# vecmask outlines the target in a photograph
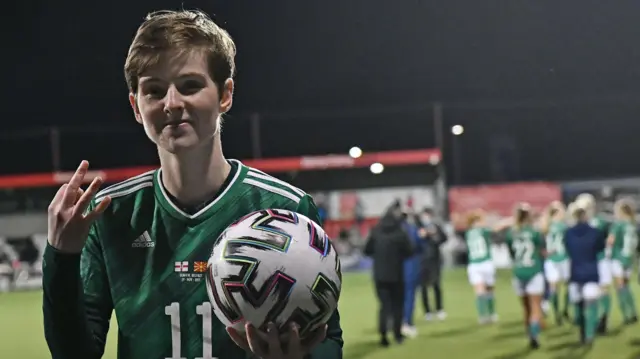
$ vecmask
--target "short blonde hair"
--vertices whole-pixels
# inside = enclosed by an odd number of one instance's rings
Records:
[[[631,200],[624,198],[616,201],[615,206],[615,208],[621,212],[627,219],[635,223],[636,219],[636,212],[634,204]]]
[[[481,209],[477,209],[472,211],[467,215],[466,221],[467,227],[471,227],[472,226],[477,222],[485,218],[485,212]]]
[[[150,13],[138,29],[129,49],[124,68],[126,82],[130,92],[135,94],[138,90],[139,78],[143,73],[160,62],[162,56],[171,53],[173,57],[182,57],[194,51],[201,51],[206,57],[210,76],[216,84],[218,89],[222,89],[226,80],[233,77],[235,73],[235,61],[236,49],[235,44],[228,32],[221,28],[206,14],[200,11],[189,10],[175,11],[166,10]]]
[[[575,203],[580,207],[585,210],[593,210],[595,206],[596,202],[595,198],[592,194],[588,193],[582,193],[576,198]]]

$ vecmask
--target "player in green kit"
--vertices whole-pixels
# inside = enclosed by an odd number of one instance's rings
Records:
[[[467,248],[468,262],[467,270],[469,282],[473,286],[476,297],[476,306],[478,313],[480,324],[484,324],[497,321],[497,315],[495,311],[495,299],[494,295],[495,277],[495,267],[493,261],[491,252],[492,236],[494,231],[498,231],[506,225],[498,224],[494,229],[487,227],[485,220],[485,215],[483,211],[477,210],[470,214],[467,220],[467,230],[465,234],[465,240]]]
[[[634,261],[638,248],[638,230],[636,222],[636,213],[629,201],[623,200],[618,200],[615,205],[614,213],[616,218],[616,222],[612,226],[608,240],[608,245],[611,249],[612,255],[612,271],[617,292],[618,301],[626,325],[638,322],[635,300],[629,284],[629,279],[631,275]]]
[[[118,359],[308,359],[342,359],[342,335],[337,310],[328,323],[301,340],[296,327],[276,328],[271,323],[247,323],[246,334],[226,330],[213,314],[203,279],[210,253],[216,239],[229,224],[253,211],[269,208],[291,209],[319,222],[317,211],[312,199],[301,190],[241,163],[224,157],[220,139],[221,117],[232,105],[235,46],[228,34],[203,13],[191,11],[164,11],[149,15],[136,34],[126,60],[125,73],[135,117],[159,151],[160,169],[137,176],[98,192],[103,180],[96,177],[85,191],[80,187],[88,171],[88,162],[83,161],[69,182],[60,188],[49,206],[48,245],[44,254],[43,303],[45,335],[53,359],[97,359],[102,357],[112,312],[118,321]],[[281,335],[290,337],[285,344],[280,342]]]
[[[613,279],[611,268],[611,253],[609,249],[598,254],[598,270],[599,274],[601,291],[600,304],[600,323],[597,331],[602,334],[606,333],[608,319],[611,307],[611,286]],[[578,196],[575,202],[578,207],[584,208],[589,219],[589,224],[603,233],[605,237],[608,235],[610,223],[604,218],[596,213],[596,202],[594,196],[588,193],[583,193]]]
[[[539,346],[538,337],[541,330],[542,310],[541,302],[545,291],[545,279],[543,273],[543,260],[544,241],[540,233],[534,229],[531,209],[528,204],[519,204],[514,217],[515,222],[507,234],[506,241],[510,249],[513,263],[513,286],[523,305],[525,322],[527,327],[531,348],[536,350]]]
[[[545,277],[549,284],[550,298],[557,323],[561,324],[563,318],[568,318],[568,309],[569,303],[568,292],[566,285],[569,279],[570,263],[564,245],[564,237],[567,226],[565,222],[565,210],[564,206],[561,202],[557,201],[550,204],[544,214],[542,228],[542,233],[545,237],[546,251],[548,255],[544,263],[544,267]],[[562,288],[565,292],[564,305],[561,312],[558,294]]]

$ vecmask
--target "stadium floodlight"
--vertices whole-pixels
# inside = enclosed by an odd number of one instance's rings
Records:
[[[374,174],[379,174],[383,172],[384,171],[384,167],[383,164],[377,162],[370,165],[370,171]]]
[[[458,136],[464,133],[464,127],[461,125],[454,125],[453,127],[452,125],[451,131],[453,135]]]
[[[349,150],[349,156],[355,159],[356,158],[358,158],[362,156],[362,151],[359,147],[355,146]]]

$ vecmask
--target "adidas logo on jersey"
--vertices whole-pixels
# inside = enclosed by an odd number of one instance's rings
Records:
[[[153,242],[150,236],[146,230],[141,236],[134,240],[132,244],[132,248],[150,248],[155,247],[155,242]]]

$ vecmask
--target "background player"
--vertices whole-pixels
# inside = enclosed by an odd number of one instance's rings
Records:
[[[404,299],[404,261],[415,254],[411,239],[403,227],[404,221],[404,214],[400,203],[396,202],[388,208],[383,216],[372,230],[364,249],[364,254],[373,258],[373,276],[375,289],[379,303],[378,318],[378,329],[380,337],[380,345],[386,348],[390,344],[387,335],[387,330],[390,322],[396,342],[401,343],[405,340],[401,330],[402,326]]]
[[[600,303],[599,307],[600,311],[600,321],[598,331],[602,334],[606,332],[607,328],[607,324],[611,306],[611,291],[610,287],[613,280],[611,270],[611,252],[605,248],[598,256],[599,277],[601,289]],[[608,234],[610,223],[602,216],[597,214],[595,198],[590,193],[583,193],[578,196],[575,202],[577,207],[584,210],[591,226],[601,231],[606,238]]]
[[[599,273],[599,264],[598,255],[605,247],[603,233],[589,224],[586,211],[578,205],[573,208],[574,225],[565,232],[565,247],[569,256],[571,266],[570,271],[571,275],[569,287],[571,301],[576,305],[575,320],[579,324],[582,342],[589,344],[594,340],[596,329],[599,320],[598,305],[598,300],[600,296]]]
[[[415,215],[409,206],[403,209],[403,228],[405,233],[407,233],[414,249],[413,255],[404,260],[404,292],[403,317],[402,334],[409,338],[414,338],[418,335],[418,331],[414,324],[414,318],[415,300],[420,278],[420,274],[421,258],[424,254],[424,250],[426,245],[423,231],[420,231],[415,220]]]
[[[465,235],[468,257],[468,264],[467,271],[470,284],[473,286],[476,297],[476,306],[478,313],[480,323],[483,324],[497,321],[497,316],[495,310],[495,298],[494,294],[495,276],[495,267],[492,259],[491,248],[492,238],[493,232],[499,231],[506,227],[508,219],[498,224],[492,229],[486,226],[486,214],[481,210],[477,210],[470,214],[467,220],[467,231]]]
[[[547,257],[544,264],[545,277],[549,284],[549,292],[550,299],[557,323],[561,325],[563,317],[568,319],[568,309],[569,303],[568,292],[565,287],[565,293],[563,306],[561,312],[558,294],[567,282],[569,278],[569,261],[564,246],[564,235],[567,227],[565,223],[565,210],[564,206],[561,202],[557,201],[550,204],[543,217],[541,230],[545,238]]]
[[[541,303],[545,288],[545,281],[543,273],[543,253],[544,242],[540,233],[534,229],[531,209],[528,204],[520,204],[515,211],[515,222],[507,234],[507,241],[513,260],[513,283],[515,291],[521,300],[524,311],[524,318],[532,349],[539,348],[538,336],[541,330],[542,310]]]
[[[62,186],[49,206],[48,246],[44,255],[43,275],[45,336],[53,359],[97,359],[102,356],[112,311],[116,312],[118,320],[118,359],[201,358],[245,359],[248,352],[265,359],[302,359],[311,351],[313,358],[342,358],[342,340],[337,311],[327,326],[323,324],[303,342],[299,337],[297,327],[279,328],[267,323],[246,323],[247,336],[229,331],[213,316],[202,276],[214,241],[229,224],[255,210],[273,208],[294,210],[319,222],[317,210],[309,195],[290,185],[224,156],[220,137],[221,117],[232,105],[235,46],[227,32],[219,27],[204,13],[192,11],[166,11],[150,14],[138,30],[129,50],[125,66],[125,75],[130,92],[129,98],[135,117],[158,150],[161,169],[142,174],[96,193],[102,182],[96,177],[85,192],[80,187],[89,168],[84,160],[69,183]],[[279,341],[279,330],[286,330],[290,340],[286,346]]]
[[[615,205],[614,210],[616,221],[612,226],[608,239],[608,245],[611,249],[612,257],[612,272],[616,288],[619,306],[626,324],[636,323],[638,321],[635,300],[629,284],[629,279],[631,275],[634,260],[638,246],[638,239],[636,219],[636,214],[630,202],[625,200],[618,200]]]

